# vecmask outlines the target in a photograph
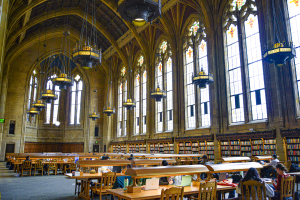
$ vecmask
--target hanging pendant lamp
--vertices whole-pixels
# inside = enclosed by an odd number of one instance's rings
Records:
[[[285,45],[281,43],[278,43],[274,44],[273,48],[270,49],[266,51],[265,52],[263,56],[264,61],[270,64],[274,63],[276,67],[279,67],[284,66],[287,60],[290,60],[296,56],[296,52],[292,42],[288,45]]]
[[[124,19],[131,22],[135,25],[138,26],[142,26],[146,24],[147,22],[151,22],[159,16],[161,15],[161,0],[156,1],[152,0],[119,0],[118,3],[118,11],[123,19]]]
[[[67,74],[63,73],[62,73],[59,75],[60,76],[52,79],[53,84],[59,86],[59,89],[62,90],[68,88],[66,87],[72,85],[72,79],[67,76]]]
[[[42,111],[42,109],[46,108],[46,104],[41,100],[36,101],[38,102],[33,102],[32,107],[34,108],[38,111]]]
[[[158,86],[154,91],[150,93],[150,97],[154,99],[155,99],[156,102],[161,102],[162,97],[163,98],[166,98],[167,96],[165,91],[160,89],[159,84]]]
[[[56,95],[55,95],[53,91],[49,89],[44,93],[42,93],[41,99],[45,101],[46,103],[50,103],[53,101],[51,100],[55,100],[59,97]]]
[[[93,113],[89,115],[89,118],[93,120],[94,122],[95,120],[100,118],[100,114],[96,114],[95,110],[95,108]]]
[[[39,110],[38,112],[37,109],[33,107],[31,107],[30,110],[27,111],[27,115],[28,113],[31,117],[35,117],[34,116],[39,114]]]
[[[198,86],[199,86],[200,89],[202,89],[206,88],[206,85],[209,84],[214,83],[213,78],[210,74],[206,75],[202,68],[198,75],[192,77],[192,83]]]

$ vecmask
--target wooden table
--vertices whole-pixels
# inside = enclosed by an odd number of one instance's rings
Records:
[[[107,193],[112,195],[118,197],[119,200],[121,199],[130,200],[136,200],[155,199],[160,199],[161,195],[161,190],[164,189],[168,189],[175,186],[171,185],[167,185],[169,186],[160,186],[160,188],[156,190],[143,190],[139,193],[128,193],[122,189],[115,189],[107,190]],[[184,187],[184,195],[195,195],[199,193],[199,186],[188,186]],[[217,192],[222,193],[232,191],[233,191],[237,188],[230,186],[224,186],[218,185],[217,188]]]
[[[247,162],[251,161],[250,157],[223,157],[225,158],[221,158],[221,162],[223,163],[236,162]]]
[[[95,179],[101,179],[102,177],[102,173],[97,173],[93,174],[87,173],[83,173],[83,175],[81,176],[72,176],[72,173],[65,173],[65,177],[66,176],[72,179],[76,179],[81,180],[81,190],[79,196],[79,197],[84,199],[89,200],[91,199],[89,194],[90,190],[90,180]],[[116,176],[125,176],[124,174],[120,173],[116,173]],[[75,186],[76,188],[76,185]]]

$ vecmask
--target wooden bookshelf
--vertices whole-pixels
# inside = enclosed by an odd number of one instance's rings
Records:
[[[149,146],[149,153],[158,154],[174,154],[174,143],[172,143],[172,140],[168,138],[169,139],[159,139],[147,140],[147,142]]]
[[[219,141],[219,147],[220,157],[227,157],[244,156],[249,157],[256,156],[260,156],[271,155],[276,154],[276,146],[275,131],[266,131],[264,132],[239,133],[225,134],[217,134],[217,138]]]
[[[140,140],[138,141],[127,141],[126,143],[128,146],[128,153],[146,153],[146,145],[144,141],[145,140]]]
[[[209,160],[214,160],[214,144],[212,135],[203,135],[205,136],[191,137],[186,137],[176,138],[176,140],[178,147],[178,153],[181,154],[203,154],[207,155]]]
[[[111,152],[114,153],[127,153],[127,147],[125,143],[123,142],[115,142],[111,143]]]
[[[300,129],[289,129],[285,130],[281,130],[281,136],[283,137],[283,141],[284,149],[286,157],[285,161],[290,161],[293,163],[295,163],[300,164],[300,139],[299,137],[300,133]]]

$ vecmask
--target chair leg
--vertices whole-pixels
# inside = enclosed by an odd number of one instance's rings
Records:
[[[34,177],[36,173],[36,168],[34,168]]]
[[[41,171],[42,171],[42,177],[43,175],[43,167]]]
[[[30,170],[29,173],[30,171],[29,176],[31,176],[31,168]]]
[[[23,177],[23,168],[21,172],[21,177]]]

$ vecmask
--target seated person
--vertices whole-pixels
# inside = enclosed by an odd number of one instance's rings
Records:
[[[27,156],[25,161],[31,161],[30,158],[30,156]]]
[[[270,163],[263,167],[265,168],[262,170],[262,173],[265,173],[265,176],[269,178],[270,178],[270,176],[271,172],[275,171],[275,168],[276,166],[279,162],[278,158],[277,160],[277,155],[273,154],[275,155],[272,155],[272,159]]]
[[[241,181],[242,182],[244,182],[250,180],[258,181],[258,182],[262,183],[263,181],[260,177],[258,171],[254,168],[250,168],[247,172],[245,176],[240,182],[237,187],[236,190],[238,194],[242,195]],[[274,197],[274,192],[272,188],[266,183],[265,182],[266,192],[266,196],[269,197]],[[254,198],[257,200],[258,200],[258,197]],[[254,200],[253,196],[252,199]]]
[[[132,153],[128,159],[129,160],[134,160],[134,157]]]
[[[160,177],[159,181],[159,185],[166,185],[173,184],[173,177]],[[165,160],[162,161],[162,166],[168,166],[168,162]]]
[[[281,179],[289,176],[289,174],[285,173],[288,171],[286,167],[283,164],[279,163],[276,166],[276,170],[278,174],[277,180],[276,181],[272,180],[273,188],[275,191],[275,197],[280,197],[281,181]]]
[[[99,166],[98,171],[99,172],[100,171],[104,171],[111,172],[113,170],[113,166],[103,166],[100,168]],[[105,160],[109,160],[110,159],[107,155],[104,159]]]

